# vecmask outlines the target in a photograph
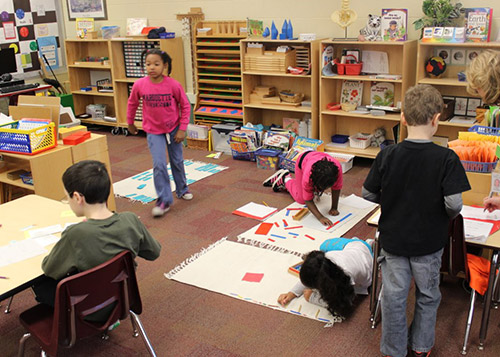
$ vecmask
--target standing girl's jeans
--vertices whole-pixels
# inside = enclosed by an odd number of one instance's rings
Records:
[[[171,133],[165,134],[153,134],[147,133],[147,137],[148,147],[152,156],[153,162],[153,173],[154,183],[158,199],[157,203],[161,203],[169,205],[173,204],[173,198],[167,166],[166,151],[168,147],[168,154],[172,173],[176,187],[175,189],[177,197],[182,197],[188,190],[183,160],[183,142],[177,143],[173,140],[179,127],[176,127]]]
[[[408,346],[414,351],[425,352],[430,351],[434,344],[436,317],[441,298],[439,286],[441,261],[443,249],[429,255],[412,257],[397,256],[388,253],[382,249],[379,258],[382,270],[382,327],[381,350],[382,354],[394,357],[406,356]],[[406,312],[408,293],[413,276],[415,283],[415,306],[414,317],[408,334]]]

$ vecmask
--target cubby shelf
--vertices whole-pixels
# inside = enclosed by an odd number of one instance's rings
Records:
[[[388,82],[394,84],[394,103],[402,102],[406,90],[415,83],[415,71],[417,60],[417,41],[389,42],[328,41],[321,41],[319,52],[321,55],[327,46],[331,46],[333,50],[333,58],[340,58],[344,49],[356,49],[362,51],[378,51],[387,53],[389,74],[401,76],[401,79],[376,79],[374,75],[350,75],[320,76],[320,95],[319,138],[327,144],[331,142],[331,137],[336,134],[352,136],[358,133],[373,133],[376,128],[383,127],[386,131],[387,139],[403,138],[400,123],[400,113],[387,113],[381,116],[336,110],[328,110],[327,106],[331,103],[336,103],[340,102],[343,80],[363,81],[362,105],[370,105],[371,95],[370,96],[371,82]],[[349,147],[345,148],[325,145],[325,150],[330,151],[350,154],[361,157],[375,158],[380,149],[376,147],[370,147],[363,149]],[[320,71],[325,64],[322,60],[318,67]]]

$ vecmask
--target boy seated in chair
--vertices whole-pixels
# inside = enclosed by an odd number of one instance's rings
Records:
[[[146,228],[135,214],[130,212],[116,213],[110,211],[107,206],[107,201],[110,191],[111,182],[105,165],[98,161],[86,160],[77,163],[68,168],[63,175],[63,182],[69,206],[77,217],[85,216],[86,220],[65,229],[60,239],[42,262],[42,266],[45,276],[43,280],[33,286],[37,301],[54,307],[56,288],[59,281],[70,275],[87,270],[107,261],[125,250],[129,250],[134,257],[139,256],[148,260],[154,260],[160,256],[161,245],[152,237]]]

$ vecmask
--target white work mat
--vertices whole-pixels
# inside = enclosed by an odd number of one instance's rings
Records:
[[[292,300],[286,307],[280,306],[277,301],[280,294],[288,292],[298,282],[298,277],[287,272],[289,267],[301,261],[300,254],[296,253],[260,248],[235,242],[228,241],[224,238],[189,258],[165,275],[167,278],[239,299],[266,307],[323,322],[329,325],[343,321],[341,317],[331,315],[326,309],[310,303],[305,300],[303,296]]]
[[[327,195],[323,195],[319,202],[315,202],[319,210],[334,223],[350,214],[346,219],[329,229],[321,224],[312,213],[308,213],[305,217],[298,221],[293,220],[292,216],[296,214],[299,210],[287,210],[290,208],[294,209],[305,207],[295,202],[292,204],[268,218],[264,222],[273,224],[271,230],[265,235],[255,234],[260,224],[239,235],[237,241],[261,246],[270,245],[301,253],[307,253],[313,250],[317,250],[323,241],[332,238],[341,237],[372,211],[377,205],[354,195],[347,197],[341,197],[339,201],[338,210],[340,214],[337,216],[329,216],[328,212],[331,206],[331,197]]]
[[[153,169],[151,169],[115,183],[113,185],[114,192],[116,196],[128,198],[134,201],[139,201],[145,203],[151,202],[157,199],[157,195],[155,190],[153,178]],[[214,164],[188,160],[184,160],[185,172],[188,185],[226,169],[228,168],[226,167]],[[168,165],[168,170],[172,191],[175,191],[175,185],[169,163]]]

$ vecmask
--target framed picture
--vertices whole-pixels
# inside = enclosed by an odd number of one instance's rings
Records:
[[[67,0],[68,16],[70,21],[74,21],[78,18],[93,18],[97,20],[107,20],[106,1],[104,0]]]
[[[475,117],[476,115],[476,108],[480,106],[481,104],[481,99],[477,98],[468,98],[467,111],[467,116]]]
[[[459,116],[465,116],[467,112],[467,98],[465,97],[457,97],[456,96],[455,101],[454,115]]]

